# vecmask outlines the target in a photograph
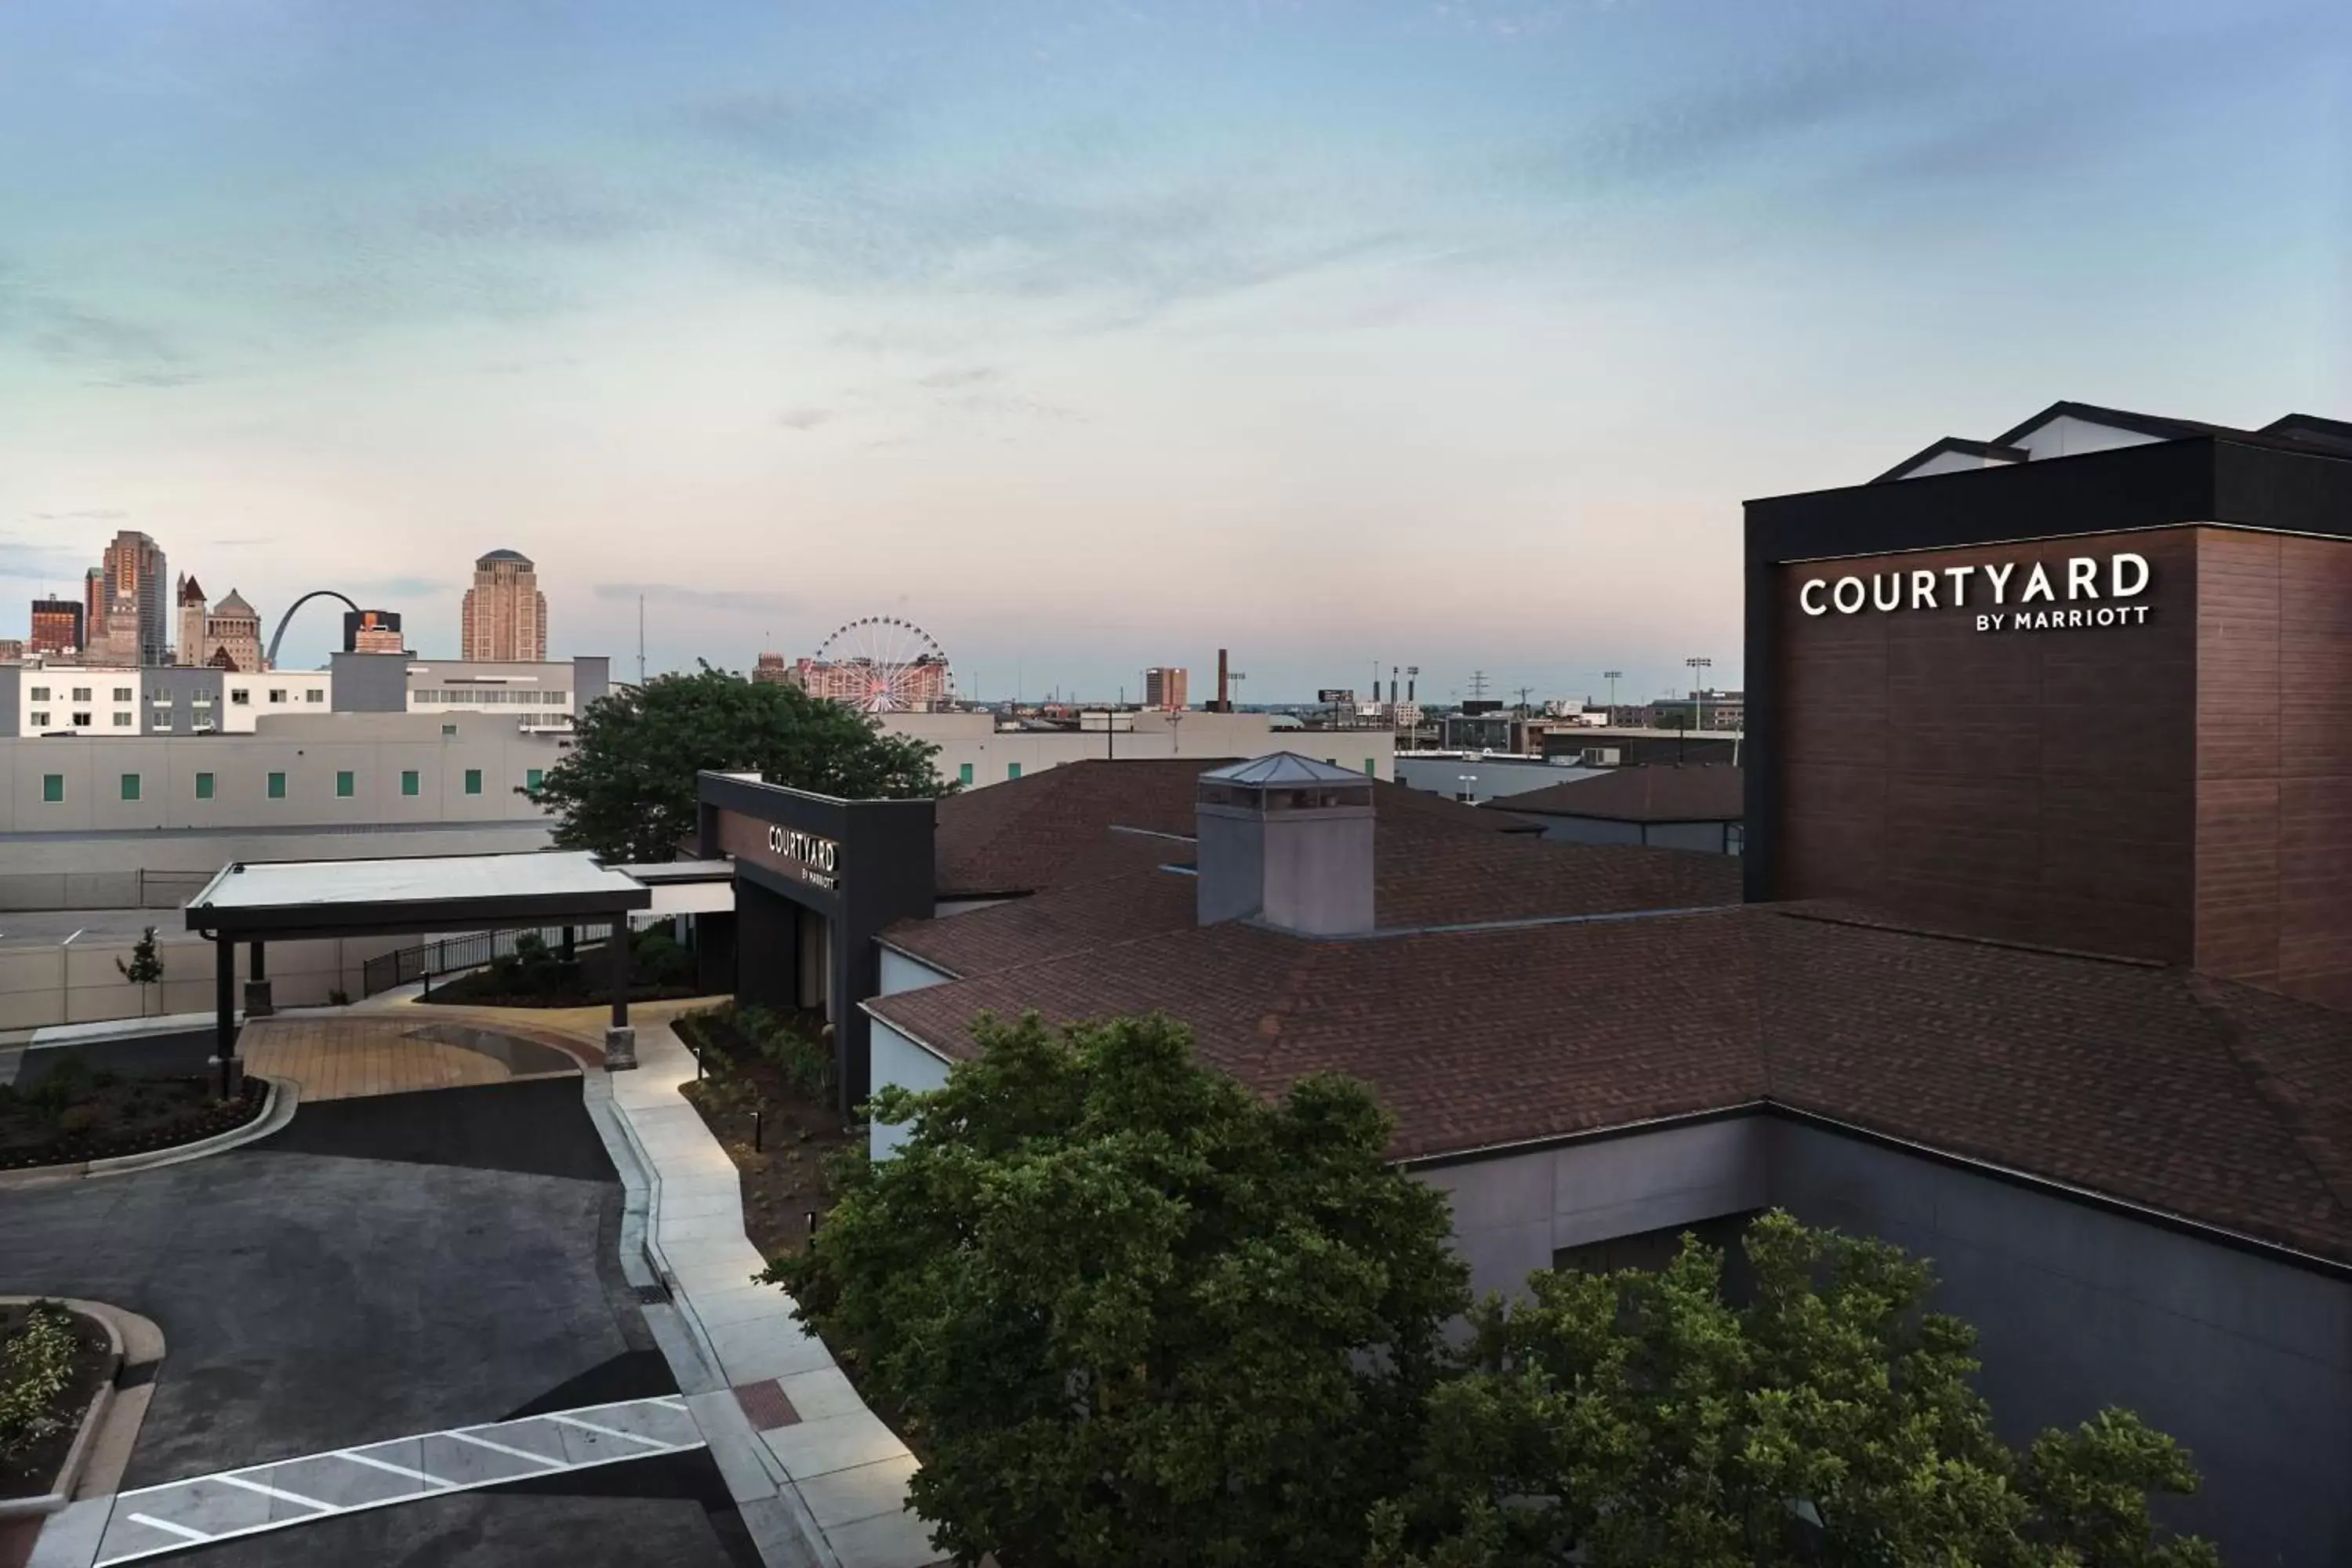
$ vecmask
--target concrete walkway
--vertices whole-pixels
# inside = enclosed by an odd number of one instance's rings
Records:
[[[787,1503],[807,1534],[815,1561],[840,1568],[918,1568],[945,1560],[929,1542],[928,1527],[905,1508],[907,1487],[918,1463],[897,1436],[864,1405],[824,1343],[793,1321],[792,1300],[780,1288],[752,1283],[766,1262],[745,1237],[737,1168],[679,1089],[696,1077],[694,1058],[669,1026],[671,1018],[717,1000],[632,1005],[640,1067],[635,1071],[585,1077],[591,1112],[618,1133],[635,1160],[614,1162],[644,1172],[642,1250],[726,1393],[688,1398],[710,1432],[713,1397],[732,1405],[758,1435],[751,1455],[762,1473],[756,1478],[730,1461],[730,1446],[714,1434],[711,1447],[740,1501],[753,1502],[761,1489]],[[606,1014],[599,1008],[530,1011],[435,1005],[416,1010],[488,1026],[505,1021],[600,1042]],[[405,999],[387,996],[361,1007],[407,1006]]]

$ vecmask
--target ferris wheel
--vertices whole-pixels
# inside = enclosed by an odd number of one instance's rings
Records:
[[[869,713],[915,710],[943,705],[952,697],[952,679],[948,656],[936,639],[914,622],[893,616],[866,616],[839,626],[818,646],[814,660],[812,690]]]

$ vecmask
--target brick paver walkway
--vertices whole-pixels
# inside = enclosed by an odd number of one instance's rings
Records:
[[[503,1060],[465,1046],[415,1037],[420,1024],[441,1021],[404,1015],[287,1015],[247,1022],[238,1047],[250,1073],[298,1083],[303,1102],[503,1082],[515,1075]],[[476,1026],[497,1028],[492,1019]]]

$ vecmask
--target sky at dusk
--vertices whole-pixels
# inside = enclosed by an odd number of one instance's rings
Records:
[[[1660,693],[1699,655],[1738,682],[1740,500],[1862,480],[1944,434],[1989,437],[2059,397],[2241,425],[2297,410],[2352,418],[2352,5],[2299,0],[1917,3],[1723,0],[796,3],[441,0],[11,0],[0,8],[0,636],[20,636],[30,595],[73,587],[116,528],[144,529],[215,595],[236,586],[268,618],[313,586],[402,611],[419,651],[450,653],[471,557],[511,546],[538,561],[558,654],[606,652],[633,671],[641,594],[653,668],[811,651],[835,623],[876,613],[917,620],[947,646],[965,692],[1137,696],[1144,665],[1189,664],[1199,696],[1223,644],[1250,676],[1244,700],[1294,699],[1410,661],[1441,700],[1483,668],[1501,691]],[[322,659],[338,626],[321,612],[289,636],[285,663]]]

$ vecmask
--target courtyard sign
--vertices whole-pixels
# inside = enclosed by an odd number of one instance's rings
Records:
[[[837,872],[840,845],[835,840],[772,824],[766,830],[769,851],[795,864],[804,880],[829,890],[838,888]]]
[[[2137,552],[2119,552],[2104,561],[2091,556],[2067,557],[2055,578],[2046,564],[2035,562],[2021,580],[2018,563],[1900,571],[1806,580],[1799,593],[1801,606],[1807,615],[1977,608],[1977,631],[2038,630],[2146,624],[2148,605],[2118,603],[2144,596],[2152,577],[2148,561]]]

